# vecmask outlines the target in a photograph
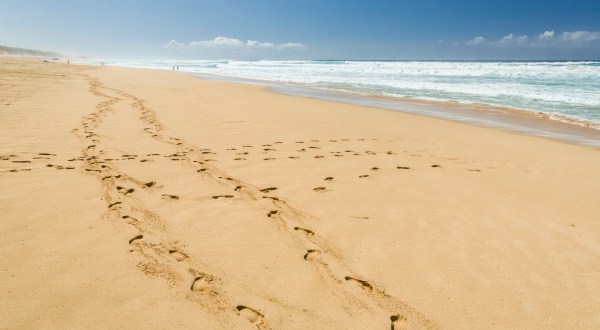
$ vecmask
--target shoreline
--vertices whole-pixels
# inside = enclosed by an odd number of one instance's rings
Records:
[[[349,90],[341,90],[334,87],[321,87],[308,84],[284,82],[247,78],[241,78],[230,75],[211,74],[207,72],[199,73],[191,66],[186,69],[187,61],[182,61],[183,72],[203,76],[208,79],[213,79],[270,86],[281,87],[288,90],[292,88],[303,89],[309,92],[299,92],[290,91],[291,94],[328,99],[334,99],[331,95],[327,96],[326,93],[334,94],[335,100],[363,105],[386,108],[392,110],[403,110],[401,106],[383,105],[363,100],[356,102],[352,98],[381,99],[412,104],[426,104],[438,109],[421,109],[429,115],[466,122],[482,124],[489,127],[499,127],[523,132],[539,136],[550,136],[555,135],[563,141],[569,140],[582,145],[599,146],[596,131],[600,132],[600,124],[598,120],[585,119],[563,114],[555,114],[541,110],[522,109],[496,105],[489,103],[473,103],[466,101],[448,101],[423,98],[399,97],[365,93]],[[140,66],[147,68],[165,70],[164,61],[156,61],[156,66]],[[510,63],[530,63],[548,64],[548,61],[499,61]],[[488,115],[495,111],[513,113],[516,117]],[[454,115],[442,114],[448,108],[463,113]],[[587,63],[591,61],[555,61],[562,64],[577,63]],[[538,121],[529,117],[534,117],[561,124],[556,125]],[[114,63],[126,67],[139,67],[133,64],[120,63]],[[221,61],[205,61],[209,63],[229,62],[225,60]],[[392,62],[415,62],[413,61],[386,61],[383,63]],[[579,131],[569,125],[584,128]],[[419,113],[417,109],[412,109],[411,113]],[[494,119],[500,121],[497,125],[493,123]],[[498,61],[479,61],[489,63],[493,63]],[[370,61],[348,61],[352,62],[372,62]],[[434,61],[451,63],[454,61]],[[464,61],[469,63],[478,61]],[[178,64],[176,60],[172,62]]]
[[[274,93],[263,86],[205,80],[182,73],[116,67],[55,64],[0,58],[0,134],[0,215],[0,237],[5,243],[0,252],[0,269],[6,280],[0,282],[0,308],[10,311],[1,325],[10,328],[95,328],[99,323],[109,328],[224,328],[228,329],[469,328],[493,329],[520,328],[597,328],[600,323],[600,246],[597,238],[600,234],[600,153],[594,148],[443,119],[331,101]]]
[[[410,98],[359,94],[346,91],[339,91],[298,84],[205,74],[183,71],[183,73],[209,80],[264,86],[270,91],[281,94],[305,97],[388,110],[460,122],[478,126],[496,128],[533,136],[542,137],[588,147],[600,148],[600,128],[595,128],[589,121],[587,126],[582,122],[574,122],[577,118],[547,114],[540,112],[481,104],[468,104],[450,101],[432,101]],[[453,112],[447,112],[448,108]]]

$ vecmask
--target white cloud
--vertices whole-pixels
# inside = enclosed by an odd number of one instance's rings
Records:
[[[554,31],[545,31],[545,32],[539,35],[538,36],[539,39],[550,39],[554,37],[555,33]]]
[[[480,36],[478,36],[472,39],[473,40],[467,41],[468,46],[469,45],[478,45],[486,42],[487,41],[484,37]]]
[[[165,47],[170,48],[182,47],[186,45],[184,43],[180,43],[175,40],[171,40],[170,42],[165,45]]]
[[[519,36],[514,36],[511,32],[510,34],[504,37],[498,41],[492,42],[492,45],[499,46],[508,46],[517,45],[522,46],[527,44],[529,38],[525,35]]]
[[[285,50],[302,49],[307,49],[306,45],[299,43],[288,43],[276,44],[269,42],[262,42],[254,40],[248,40],[244,42],[238,39],[223,37],[217,37],[211,40],[193,41],[186,44],[175,40],[172,40],[164,46],[167,48],[178,49],[236,49],[241,50],[245,49],[247,50],[258,49],[277,50],[281,51]]]
[[[574,32],[564,32],[560,35],[559,39],[562,41],[578,43],[585,43],[592,42],[600,40],[600,31],[576,31]]]
[[[276,47],[278,50],[297,49],[306,49],[307,47],[306,45],[299,43],[284,43],[282,44],[276,45]]]
[[[209,48],[240,48],[244,46],[243,42],[237,39],[228,38],[224,37],[218,37],[211,40],[199,41],[193,41],[187,44],[188,47]]]
[[[583,31],[563,32],[559,34],[552,30],[547,30],[540,34],[530,37],[526,35],[517,36],[511,33],[497,40],[489,41],[483,37],[479,36],[466,42],[467,45],[486,45],[494,47],[528,47],[565,48],[600,47],[600,31]]]

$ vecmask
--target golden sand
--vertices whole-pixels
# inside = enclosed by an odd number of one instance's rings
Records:
[[[600,155],[598,150],[492,129],[383,110],[275,94],[265,91],[263,87],[206,81],[174,72],[42,63],[38,61],[0,57],[0,304],[2,329],[166,328],[239,329],[270,329],[597,328],[600,324]]]

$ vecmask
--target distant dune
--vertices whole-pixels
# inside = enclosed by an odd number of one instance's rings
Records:
[[[12,47],[4,46],[0,45],[0,55],[12,55],[35,56],[40,56],[55,57],[60,56],[60,54],[53,52],[44,51],[28,49]]]

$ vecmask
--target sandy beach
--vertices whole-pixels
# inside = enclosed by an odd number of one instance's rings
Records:
[[[0,293],[0,329],[75,329],[98,328],[167,329],[179,328],[230,329],[582,329],[600,327],[600,153],[599,149],[405,113],[271,93],[263,87],[205,80],[178,72],[52,63],[0,56]]]

